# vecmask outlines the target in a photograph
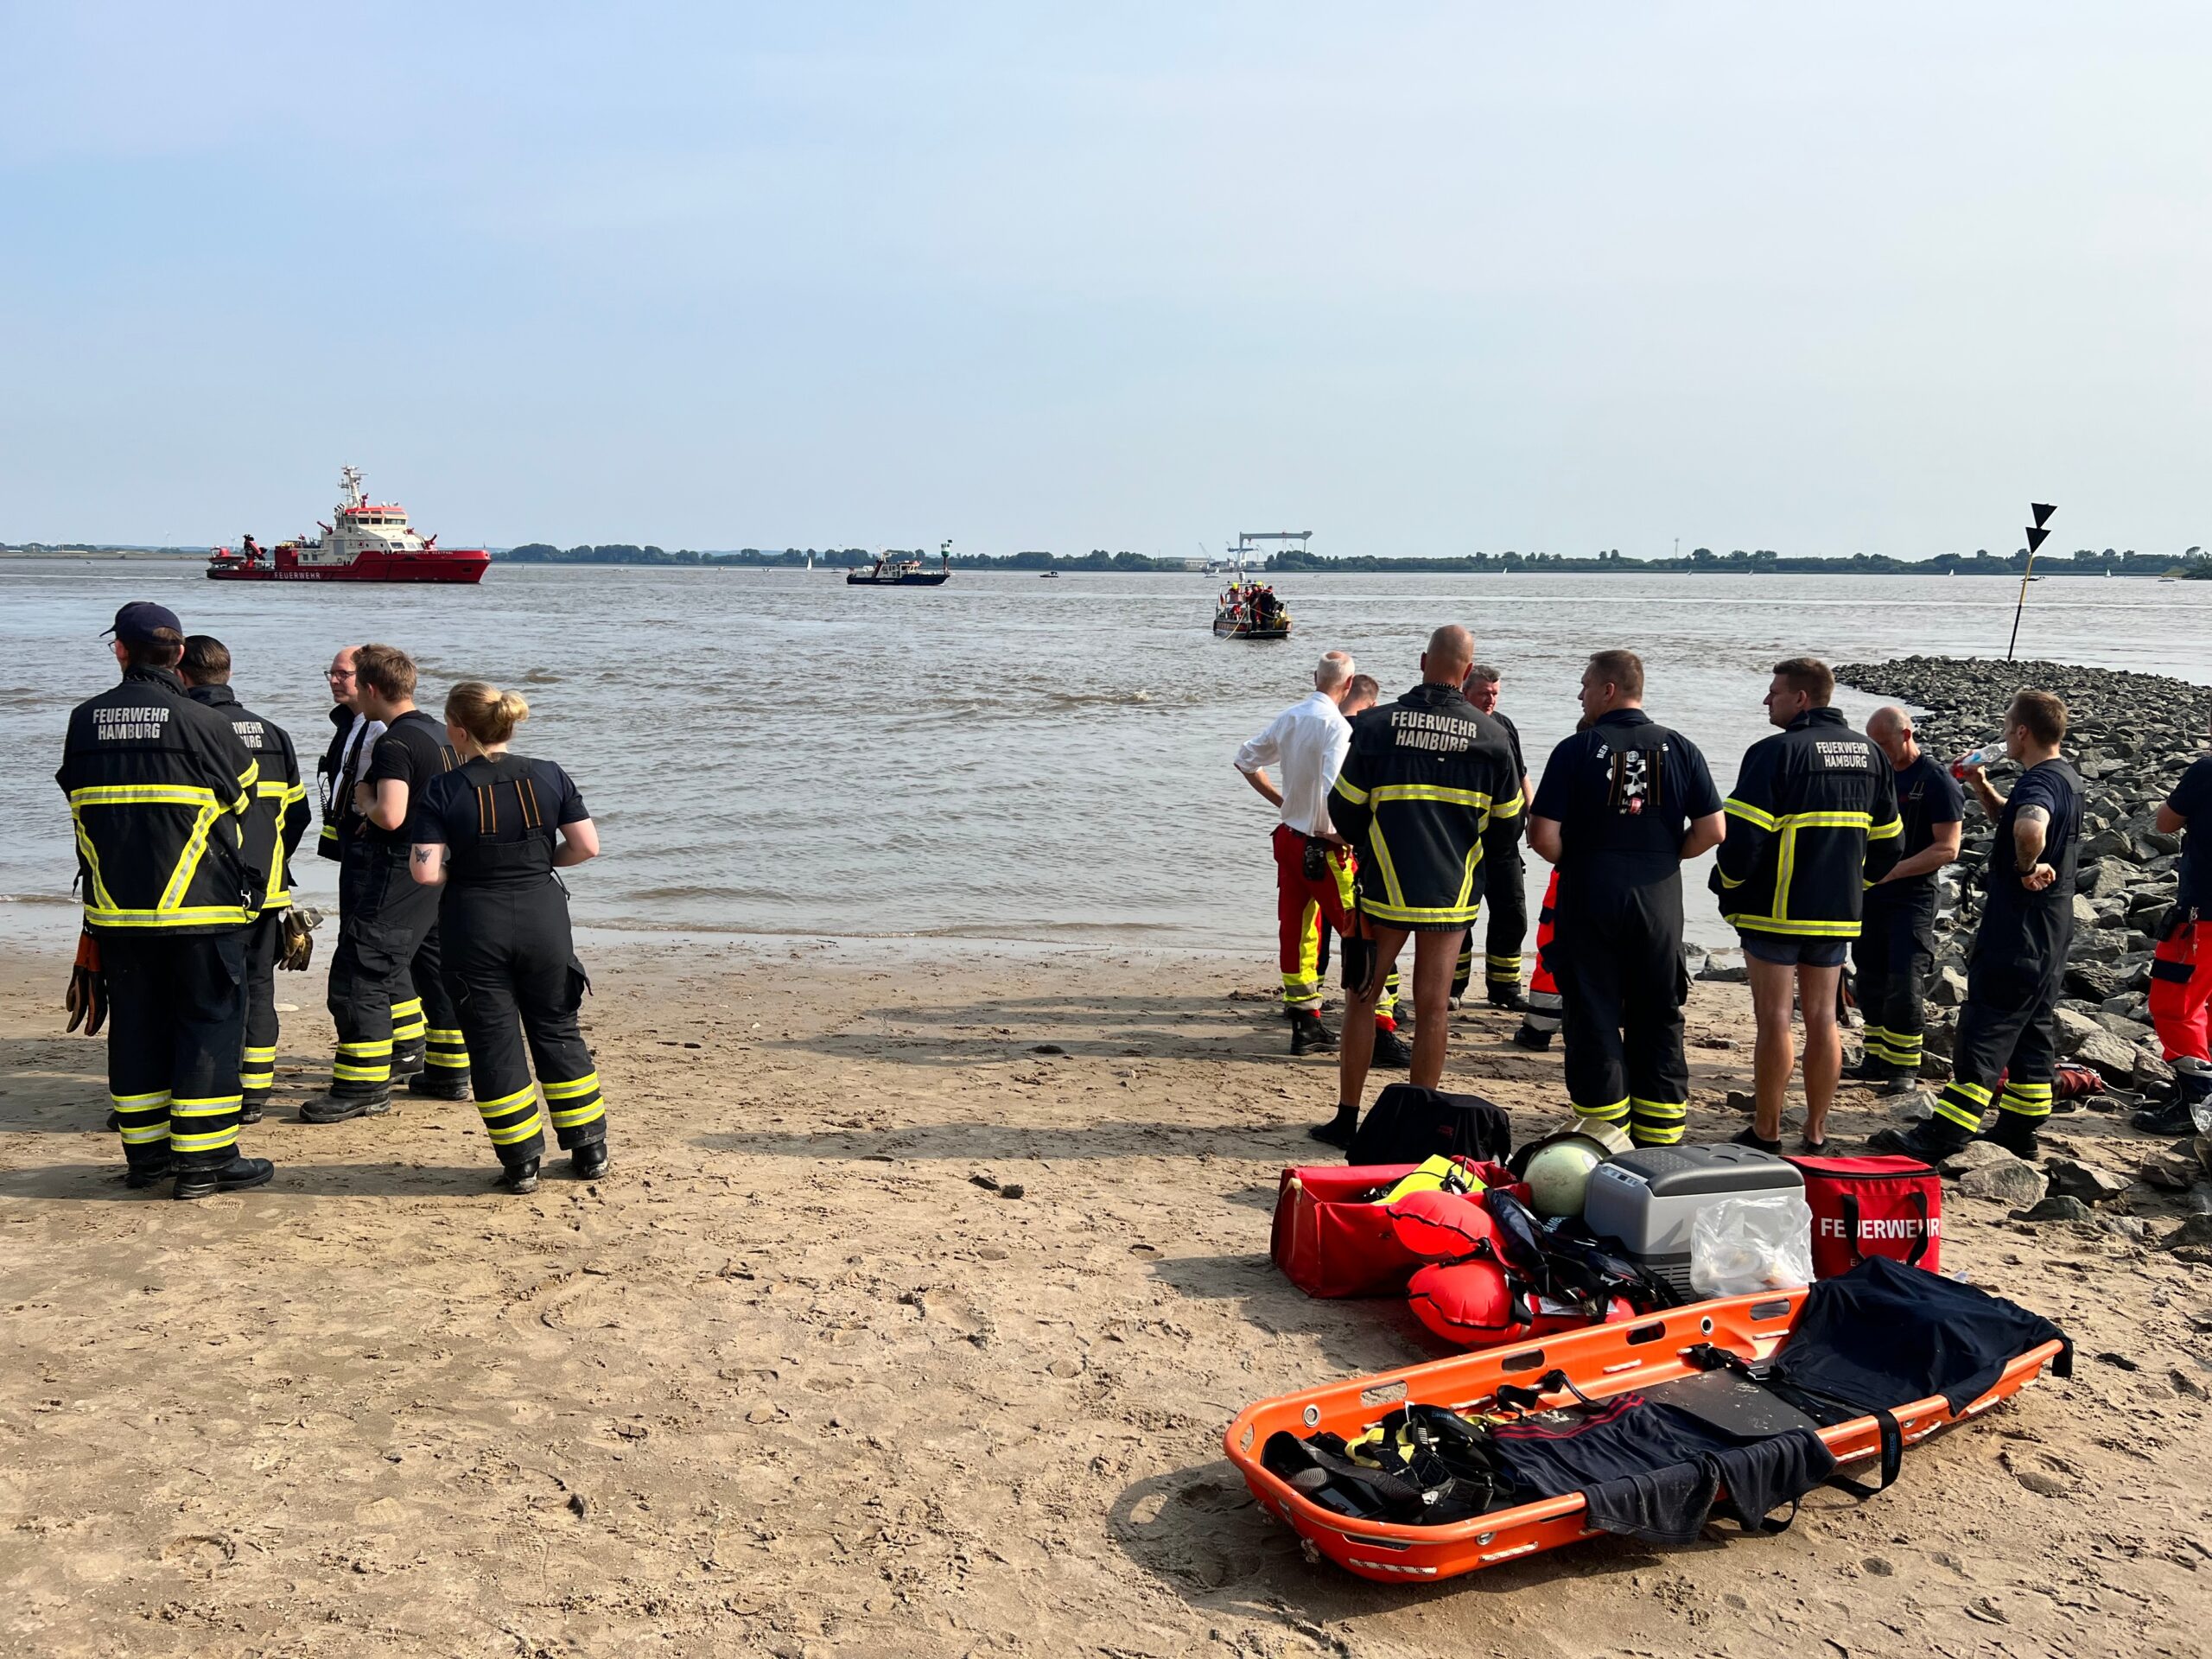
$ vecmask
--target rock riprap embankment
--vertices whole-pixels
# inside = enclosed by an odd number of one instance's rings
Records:
[[[2140,1089],[2171,1079],[2149,1021],[2147,998],[2157,926],[2175,901],[2182,839],[2158,830],[2155,814],[2190,763],[2204,753],[2212,690],[2166,677],[2050,663],[1912,657],[1882,663],[1839,664],[1838,679],[1857,690],[1910,707],[1923,748],[1945,762],[1998,738],[2013,692],[2030,686],[2057,693],[2069,709],[2069,730],[2064,751],[2088,785],[2075,910],[2075,929],[2059,1015],[2062,1055],[2091,1068],[2115,1086]],[[1994,827],[1970,791],[1967,798],[1961,860],[1942,873],[1935,974],[1930,987],[1929,1048],[1936,1062],[1948,1052],[1957,1004],[1964,998],[1967,954],[1981,907],[1980,877],[1990,856]],[[1988,768],[1991,783],[2004,794],[2019,769],[2007,760]]]

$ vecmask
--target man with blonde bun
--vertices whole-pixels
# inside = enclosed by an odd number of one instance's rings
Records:
[[[479,681],[456,684],[445,703],[447,736],[463,759],[457,769],[430,779],[412,818],[411,877],[418,891],[436,895],[449,973],[473,1060],[477,1108],[500,1166],[499,1186],[509,1193],[527,1194],[537,1186],[548,1123],[580,1179],[596,1180],[607,1173],[607,1113],[593,1058],[581,1034],[578,1013],[588,982],[575,957],[565,893],[552,872],[583,862],[600,851],[596,830],[573,782],[557,764],[507,752],[515,728],[530,712],[523,697]]]

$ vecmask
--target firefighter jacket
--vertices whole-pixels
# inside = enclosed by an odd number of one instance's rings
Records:
[[[1416,931],[1465,927],[1477,920],[1484,893],[1484,835],[1522,812],[1521,773],[1504,727],[1473,709],[1455,687],[1423,682],[1390,704],[1371,709],[1354,721],[1350,748],[1331,797],[1329,811],[1338,832],[1356,847],[1361,864],[1359,909],[1376,921]]]
[[[1740,930],[1783,935],[1850,939],[1859,935],[1865,889],[1896,863],[1902,830],[1890,764],[1871,741],[1848,727],[1840,711],[1825,708],[1808,711],[1746,752],[1734,789],[1724,804],[1728,826],[1709,884],[1719,899],[1723,918]]]
[[[307,830],[311,814],[292,739],[282,728],[240,705],[228,685],[188,687],[188,693],[194,701],[223,715],[258,765],[255,798],[243,825],[243,854],[249,867],[268,872],[260,906],[265,911],[281,910],[291,903],[289,861]]]
[[[243,926],[256,918],[269,877],[245,856],[243,824],[256,798],[258,765],[223,715],[191,700],[173,671],[134,668],[114,688],[73,709],[57,781],[69,800],[88,927],[184,934],[215,933]]]
[[[359,833],[363,821],[354,804],[353,786],[365,769],[368,754],[385,727],[340,705],[328,711],[334,732],[324,753],[316,765],[323,817],[316,849],[319,857],[341,861],[345,845]]]

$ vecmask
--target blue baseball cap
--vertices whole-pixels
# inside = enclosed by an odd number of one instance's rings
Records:
[[[156,630],[167,629],[181,639],[183,630],[180,620],[172,610],[152,601],[135,601],[124,605],[116,613],[113,624],[104,634],[111,634],[124,645],[144,646],[156,644]]]

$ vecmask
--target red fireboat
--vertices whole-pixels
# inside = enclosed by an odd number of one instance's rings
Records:
[[[424,538],[411,528],[405,509],[395,504],[375,504],[366,499],[359,469],[348,465],[341,469],[341,499],[335,510],[335,524],[317,524],[321,535],[289,540],[264,550],[248,535],[239,549],[217,548],[210,556],[206,574],[211,579],[235,581],[347,581],[355,582],[472,583],[480,582],[491,560],[486,550],[441,550],[435,536]]]

